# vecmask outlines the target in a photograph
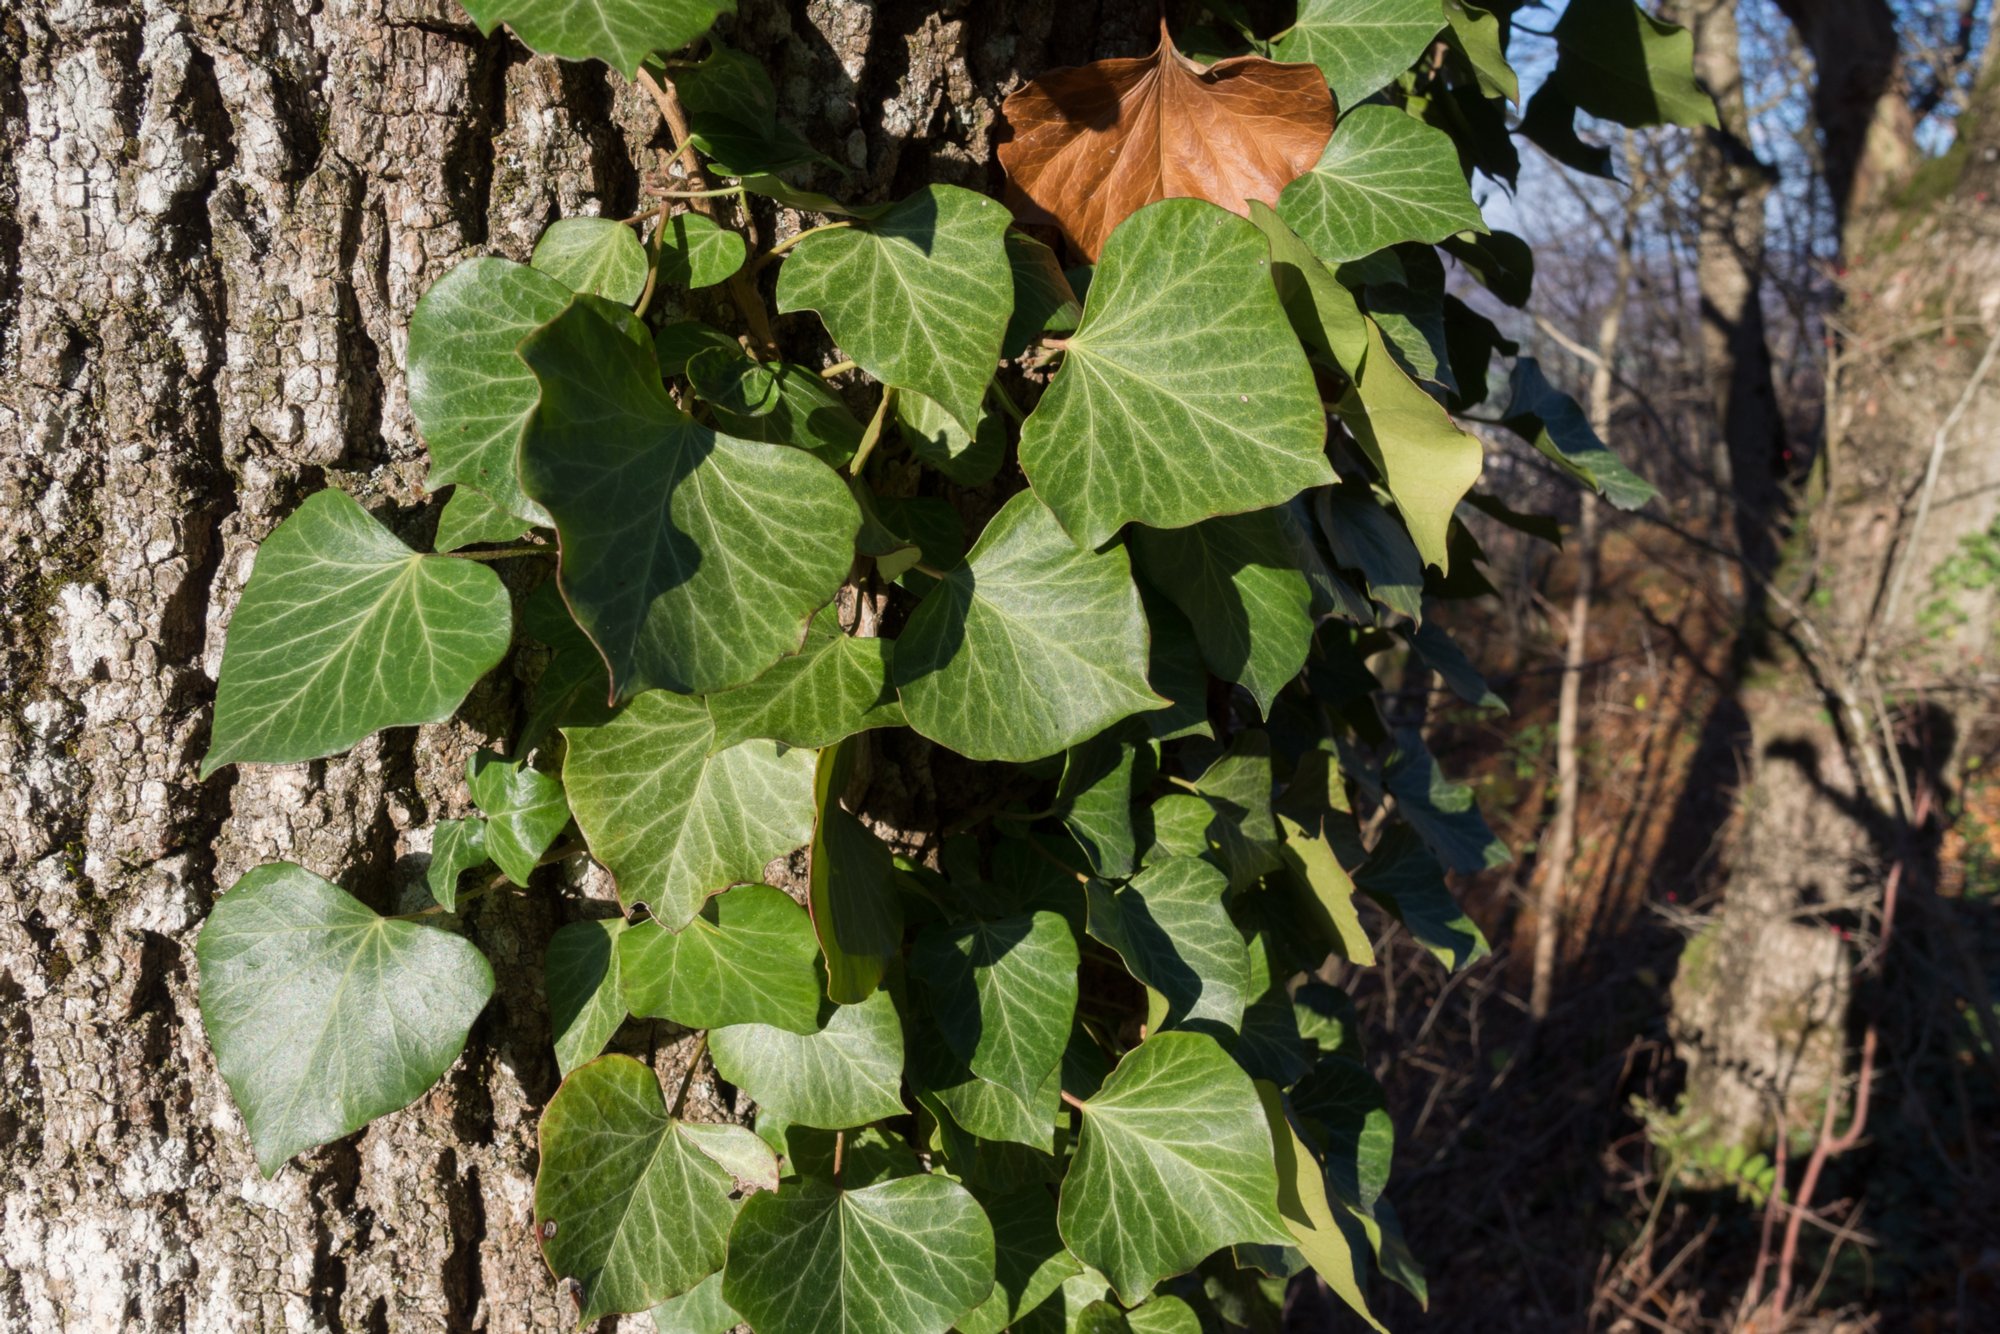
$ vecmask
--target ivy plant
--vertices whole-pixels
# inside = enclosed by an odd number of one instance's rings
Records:
[[[897,199],[857,198],[780,110],[768,73],[726,42],[733,0],[465,0],[481,28],[648,82],[673,130],[684,175],[634,219],[557,219],[524,261],[469,256],[424,294],[409,328],[409,399],[445,502],[428,551],[341,491],[314,494],[267,536],[227,634],[204,776],[227,764],[288,764],[342,753],[378,730],[444,721],[510,653],[529,688],[515,725],[467,765],[465,811],[431,830],[430,906],[388,917],[306,866],[258,866],[222,895],[198,942],[207,1035],[264,1172],[413,1102],[455,1063],[495,984],[478,942],[485,895],[564,893],[552,864],[588,855],[611,875],[618,902],[575,907],[547,951],[547,1004],[561,1085],[542,1113],[534,1233],[582,1319],[649,1310],[661,1331],[857,1334],[1271,1327],[1287,1280],[1310,1269],[1370,1325],[1370,1275],[1426,1291],[1387,1194],[1394,1126],[1342,991],[1315,977],[1330,958],[1373,965],[1375,932],[1397,922],[1451,969],[1487,952],[1445,879],[1508,860],[1465,788],[1377,708],[1378,672],[1404,659],[1476,703],[1496,702],[1445,627],[1452,601],[1484,590],[1468,506],[1546,535],[1550,529],[1476,492],[1484,448],[1453,414],[1502,395],[1494,421],[1617,506],[1650,497],[1563,391],[1445,283],[1527,301],[1533,256],[1484,222],[1471,183],[1513,179],[1511,0],[1306,0],[1288,31],[1260,34],[1219,3],[1191,59],[1175,46],[1017,92],[1007,199],[935,182]],[[1571,0],[1552,72],[1516,128],[1577,167],[1602,167],[1573,122],[1578,110],[1630,124],[1707,121],[1683,33],[1619,0]],[[1131,171],[1090,165],[1091,122],[1062,123],[1070,85],[1144,99],[1154,71],[1174,80],[1174,111]],[[628,1024],[689,1032],[677,1080],[663,1081]],[[702,1068],[732,1096],[733,1118],[690,1114],[687,1093]],[[1261,123],[1284,125],[1283,152],[1243,161]]]

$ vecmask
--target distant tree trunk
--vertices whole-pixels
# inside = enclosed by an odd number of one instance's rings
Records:
[[[338,760],[195,777],[223,634],[257,542],[311,490],[340,485],[417,542],[434,521],[402,377],[408,317],[421,291],[461,257],[484,252],[525,258],[544,223],[563,213],[631,214],[660,165],[654,104],[600,68],[534,59],[508,38],[482,39],[448,0],[30,0],[0,16],[0,583],[9,620],[0,652],[0,1021],[0,1326],[10,1330],[565,1329],[571,1322],[528,1233],[536,1115],[556,1084],[540,978],[546,938],[575,905],[556,890],[482,902],[468,928],[495,963],[501,986],[460,1065],[413,1107],[261,1181],[198,1024],[193,939],[214,897],[257,862],[291,858],[384,909],[416,894],[428,826],[455,813],[465,755],[509,718],[519,688],[506,668],[479,689],[458,723],[382,734]],[[1145,50],[1152,4],[1092,5],[1089,24],[1045,1],[980,6],[803,0],[746,7],[731,40],[768,60],[791,117],[854,174],[822,185],[879,197],[931,178],[987,186],[998,100],[1020,78],[1053,64]]]
[[[1841,230],[1844,250],[1854,250],[1862,232],[1891,189],[1906,179],[1918,156],[1914,141],[1915,118],[1903,84],[1896,20],[1890,0],[1777,0],[1778,8],[1790,19],[1815,62],[1813,112],[1822,138],[1826,183]]]

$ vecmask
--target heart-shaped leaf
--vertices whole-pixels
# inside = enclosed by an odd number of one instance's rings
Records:
[[[1410,68],[1445,24],[1439,0],[1301,0],[1294,25],[1272,43],[1273,54],[1282,59],[1309,61],[1322,70],[1339,108],[1353,108]]]
[[[217,903],[196,940],[201,1018],[220,1071],[243,1117],[259,1166],[268,1178],[295,1153],[335,1140],[415,1100],[453,1064],[495,985],[492,970],[477,948],[446,931],[381,916],[311,871],[283,862],[259,866],[243,876]]]
[[[866,429],[819,375],[801,366],[774,361],[760,362],[749,358],[737,344],[706,325],[674,325],[662,330],[656,343],[668,373],[685,375],[696,395],[712,409],[717,426],[743,439],[790,445],[814,455],[832,467],[842,467],[857,449]],[[700,330],[697,344],[678,331]]]
[[[632,305],[642,293],[649,265],[648,258],[632,227],[616,219],[597,217],[563,218],[551,224],[537,242],[532,258],[533,267],[557,279],[573,291],[598,296],[622,305]]]
[[[628,1013],[621,983],[620,944],[629,927],[622,917],[575,921],[558,929],[550,940],[546,961],[546,986],[552,1036],[559,1072],[565,1075],[600,1054]]]
[[[1116,951],[1130,973],[1164,998],[1166,1012],[1161,1027],[1207,1032],[1227,1042],[1239,1028],[1250,993],[1251,960],[1243,938],[1223,904],[1228,878],[1203,858],[1178,856],[1152,862],[1128,884],[1119,888],[1095,880],[1088,886],[1090,935]]]
[[[1147,643],[1144,617],[1124,550],[1079,551],[1032,491],[1015,495],[992,519],[964,563],[951,571],[915,612],[896,646],[895,669],[906,716],[919,733],[970,758],[1021,762],[1054,754],[1135,713],[1162,707],[1146,682]]]
[[[1082,1126],[1076,1154],[1061,1190],[1057,1221],[1071,1253],[1108,1277],[1124,1303],[1137,1306],[1161,1278],[1185,1272],[1222,1247],[1240,1243],[1290,1243],[1276,1209],[1278,1190],[1270,1133],[1251,1082],[1210,1036],[1170,1031],[1153,1035],[1124,1056],[1101,1089],[1081,1106]]]
[[[718,16],[736,12],[735,0],[561,0],[465,0],[464,7],[486,35],[504,22],[524,44],[538,52],[571,60],[600,59],[629,78],[633,76],[644,58],[655,51],[675,51],[706,34]]]
[[[471,798],[486,817],[485,851],[514,884],[526,885],[539,861],[571,818],[561,783],[556,778],[521,764],[510,762],[494,752],[479,751],[468,759],[467,778]]]
[[[747,1201],[730,1237],[723,1291],[729,1303],[761,1334],[941,1334],[991,1293],[994,1279],[994,1234],[978,1203],[965,1188],[941,1176],[913,1176],[846,1191],[825,1182],[803,1182]]]
[[[832,1130],[862,1125],[905,1112],[900,1090],[903,1060],[901,1025],[889,993],[878,990],[862,1003],[834,1007],[823,1029],[804,1035],[760,1023],[719,1027],[710,1032],[710,1050],[717,1072],[763,1107],[799,1124]]]
[[[1009,184],[1009,202],[1024,221],[1056,226],[1076,253],[1094,261],[1119,223],[1145,206],[1168,197],[1204,199],[1241,214],[1251,198],[1273,204],[1286,184],[1310,168],[1328,139],[1334,111],[1323,77],[1309,66],[1277,64],[1255,56],[1236,57],[1205,66],[1177,52],[1163,22],[1158,48],[1146,58],[1108,60],[1047,72],[1010,95],[1001,108],[1011,135],[997,150]]]
[[[932,1018],[950,1048],[978,1076],[1009,1089],[1025,1100],[1032,1100],[1057,1066],[1068,1041],[1078,993],[1078,951],[1066,920],[1057,913],[1045,911],[1017,917],[927,928],[919,937],[910,957],[911,972],[922,984]]]
[[[724,282],[741,268],[748,254],[743,236],[697,213],[683,212],[667,218],[654,242],[659,252],[660,282],[674,289],[688,290],[711,286]]]
[[[823,749],[859,731],[903,724],[903,710],[889,681],[892,641],[846,635],[829,611],[816,617],[802,652],[783,659],[752,683],[708,696],[709,709],[716,726],[715,746],[724,748],[750,738],[766,738],[802,749]]]
[[[265,539],[229,627],[219,677],[209,750],[200,767],[204,778],[230,762],[284,763],[337,754],[383,728],[439,722],[451,716],[477,681],[501,661],[512,637],[511,609],[506,591],[495,572],[476,562],[414,553],[340,490],[315,492]]]
[[[1317,357],[1350,374],[1359,368],[1367,351],[1365,320],[1353,295],[1268,205],[1253,201],[1249,211],[1250,220],[1263,232],[1271,247],[1273,277],[1280,300],[1300,341]]]
[[[426,873],[426,882],[436,902],[449,913],[456,910],[457,888],[462,873],[489,861],[485,845],[486,828],[483,820],[441,820],[434,828],[431,861]]]
[[[987,385],[993,377],[1012,306],[1013,279],[1004,239],[1010,217],[997,202],[955,186],[930,185],[876,217],[808,235],[786,256],[776,291],[780,311],[816,310],[839,347],[870,374],[888,385],[915,390],[934,400],[967,431],[976,430]]]
[[[785,893],[765,885],[743,885],[715,897],[680,931],[672,934],[651,920],[632,928],[619,943],[619,966],[625,1006],[635,1015],[666,1018],[693,1030],[756,1022],[808,1035],[819,1030],[821,992],[817,968],[817,947],[807,914]]]
[[[516,541],[532,527],[530,520],[499,505],[484,493],[465,485],[454,485],[439,516],[433,544],[439,553],[456,551],[470,545]]]
[[[976,434],[967,432],[935,402],[915,392],[899,393],[895,406],[902,437],[917,458],[960,486],[975,487],[989,483],[998,471],[1006,449],[1007,438],[1004,422],[990,411],[981,414]]]
[[[1114,878],[1128,877],[1136,868],[1137,828],[1133,806],[1135,791],[1149,781],[1154,767],[1153,750],[1134,739],[1147,733],[1135,723],[1121,726],[1070,749],[1055,804],[1062,820],[1096,874]]]
[[[778,1168],[770,1149],[742,1126],[692,1126],[670,1115],[653,1069],[626,1056],[610,1055],[584,1065],[566,1079],[543,1113],[539,1133],[541,1159],[535,1189],[535,1225],[552,1271],[576,1284],[579,1320],[587,1324],[607,1314],[646,1310],[661,1300],[687,1292],[724,1265],[729,1228],[736,1214],[736,1176],[714,1154],[708,1136],[726,1135],[728,1150],[762,1155],[762,1174],[775,1186]]]
[[[1013,313],[1003,341],[1002,358],[1019,357],[1034,340],[1044,334],[1063,334],[1073,331],[1082,317],[1082,305],[1052,249],[1017,230],[1010,229],[1004,239],[1013,275],[1014,296]]]
[[[703,700],[648,690],[605,726],[566,728],[569,746],[564,765],[564,782],[573,811],[594,857],[611,871],[626,909],[643,902],[662,925],[674,931],[689,923],[710,895],[733,885],[758,881],[766,864],[806,842],[812,829],[812,753],[784,750],[769,741],[750,741],[712,754],[713,726]]]
[[[1328,264],[1354,259],[1403,241],[1434,243],[1463,230],[1484,231],[1484,219],[1472,199],[1451,138],[1393,107],[1365,106],[1344,116],[1315,167],[1286,188],[1276,206],[1277,214]]]
[[[689,120],[690,141],[711,159],[719,172],[734,177],[756,176],[823,159],[801,136],[778,120],[776,92],[761,62],[747,54],[718,46],[699,64],[674,69],[672,82]]]
[[[520,353],[541,385],[542,397],[521,440],[522,486],[549,509],[561,541],[561,589],[578,622],[604,653],[620,698],[655,685],[683,691],[716,691],[748,681],[802,645],[811,613],[830,600],[847,572],[861,516],[843,481],[824,464],[796,450],[736,439],[699,425],[668,398],[649,349],[635,347],[608,322],[577,304],[522,341]]]
[[[1217,515],[1269,507],[1334,477],[1324,457],[1325,421],[1313,375],[1273,288],[1268,243],[1254,225],[1199,200],[1173,199],[1150,205],[1129,218],[1110,239],[1091,285],[1081,326],[1068,341],[1061,370],[1023,427],[1019,459],[1035,490],[1080,546],[1099,547],[1128,520],[1174,529]]]

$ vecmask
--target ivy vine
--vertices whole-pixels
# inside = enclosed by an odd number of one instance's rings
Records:
[[[464,0],[474,19],[558,58],[602,61],[653,92],[688,170],[642,217],[557,220],[525,263],[469,258],[424,294],[409,329],[409,400],[446,500],[432,552],[414,551],[342,492],[314,494],[266,538],[228,631],[204,770],[333,756],[380,729],[443,721],[523,639],[548,650],[508,750],[477,754],[466,775],[474,816],[434,827],[428,910],[386,918],[300,865],[259,866],[221,896],[198,941],[206,1034],[264,1172],[414,1101],[455,1062],[495,980],[463,929],[475,898],[585,853],[614,878],[623,915],[562,927],[546,968],[561,1084],[542,1116],[536,1236],[584,1319],[651,1310],[662,1330],[877,1334],[1026,1329],[1163,1332],[1255,1323],[1308,1266],[1367,1321],[1370,1272],[1425,1293],[1385,1191],[1394,1131],[1343,993],[1313,976],[1330,955],[1372,964],[1364,898],[1456,969],[1488,948],[1444,882],[1510,856],[1415,733],[1383,719],[1371,665],[1400,650],[1475,703],[1493,697],[1432,613],[1485,587],[1461,506],[1548,532],[1475,492],[1483,448],[1453,418],[1486,400],[1493,357],[1514,357],[1501,423],[1620,506],[1650,496],[1537,365],[1445,287],[1443,255],[1509,305],[1528,299],[1533,259],[1519,238],[1486,230],[1469,179],[1514,180],[1510,0],[1303,0],[1290,30],[1262,38],[1221,2],[1191,48],[1049,75],[1009,99],[1008,200],[936,183],[889,203],[816,194],[792,179],[835,170],[783,121],[766,71],[711,30],[733,0]],[[1620,0],[1572,0],[1556,27],[1557,63],[1515,128],[1578,169],[1607,169],[1574,125],[1578,111],[1631,124],[1713,122],[1683,33]],[[605,1050],[629,1015],[687,1027],[756,1127],[696,1121],[646,1064]],[[877,761],[927,746],[962,757],[939,824],[891,844],[868,814]],[[760,248],[761,200],[827,220]],[[766,866],[806,848],[797,896],[762,883]],[[517,600],[492,565],[535,560],[547,576]],[[1112,117],[1086,121],[1062,89],[1097,88]],[[663,292],[721,323],[662,319]]]

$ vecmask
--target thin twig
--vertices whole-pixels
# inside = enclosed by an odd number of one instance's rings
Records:
[[[704,1031],[700,1036],[688,1060],[681,1083],[672,1106],[670,1117],[679,1118],[683,1109],[693,1081],[708,1045],[708,1034]]]
[[[530,544],[483,551],[455,551],[442,554],[455,558],[485,562],[535,555],[556,555],[558,550],[553,544]]]
[[[895,386],[885,386],[879,403],[847,468],[849,476],[858,478],[877,445],[884,431],[888,413],[893,406],[897,392]]]

